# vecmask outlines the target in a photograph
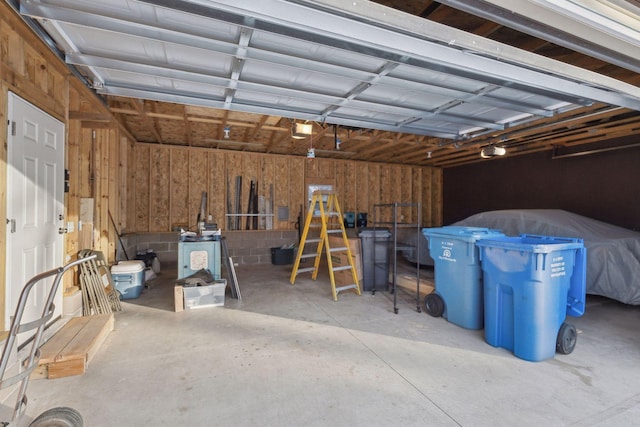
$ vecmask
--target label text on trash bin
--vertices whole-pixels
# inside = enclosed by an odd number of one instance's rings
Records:
[[[561,277],[566,275],[566,271],[565,266],[564,257],[560,256],[552,258],[551,269],[551,277]]]
[[[453,262],[457,262],[456,258],[452,258],[452,252],[453,242],[448,242],[444,241],[443,243],[442,241],[442,254],[438,258],[441,260]]]

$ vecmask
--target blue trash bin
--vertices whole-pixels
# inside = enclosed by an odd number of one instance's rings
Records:
[[[501,231],[486,228],[453,226],[423,229],[424,236],[428,239],[430,255],[434,259],[435,279],[435,291],[425,297],[425,309],[428,314],[437,317],[441,315],[450,322],[468,329],[482,329],[484,312],[483,305],[484,299],[481,268],[476,243],[481,239],[505,236]]]
[[[584,313],[586,296],[586,251],[582,239],[529,235],[524,234],[518,237],[507,237],[478,241],[484,278],[485,340],[493,346],[510,350],[519,358],[531,361],[538,361],[553,358],[556,351],[568,355],[575,346],[577,336],[574,325],[565,323],[566,315],[580,316]]]

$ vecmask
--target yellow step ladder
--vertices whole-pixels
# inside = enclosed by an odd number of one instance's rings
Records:
[[[316,191],[313,195],[306,218],[290,280],[291,284],[294,285],[296,276],[304,272],[312,272],[312,279],[316,281],[322,254],[324,248],[326,255],[333,298],[337,302],[337,294],[342,291],[354,289],[358,296],[362,293],[358,284],[357,272],[349,246],[342,216],[336,194],[332,192]],[[343,270],[351,270],[353,283],[336,287],[334,272]],[[333,267],[331,254],[338,252],[347,252],[348,265]],[[339,235],[343,238],[343,246],[331,248],[329,242],[329,235]],[[313,267],[299,268],[301,259],[315,258]],[[316,253],[303,253],[306,243],[317,243]],[[316,238],[309,238],[309,232],[311,228],[320,228],[320,236]]]

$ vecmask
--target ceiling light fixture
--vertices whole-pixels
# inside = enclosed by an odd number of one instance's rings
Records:
[[[484,158],[490,158],[498,156],[502,156],[506,154],[506,149],[507,148],[490,145],[490,146],[483,147],[481,151],[481,157]]]
[[[310,123],[294,123],[292,130],[292,137],[295,139],[303,139],[311,135],[312,135],[312,124]]]

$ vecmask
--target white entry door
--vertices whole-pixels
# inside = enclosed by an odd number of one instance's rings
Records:
[[[64,221],[64,124],[14,94],[9,93],[8,102],[9,130],[8,137],[7,200],[7,260],[5,310],[5,324],[8,328],[23,287],[34,275],[60,266],[63,261],[63,235],[58,232]],[[27,304],[22,322],[40,318],[53,280],[47,280],[35,287]],[[62,289],[58,289],[54,302],[56,307],[55,318],[62,313]],[[19,338],[22,342],[32,334]]]

